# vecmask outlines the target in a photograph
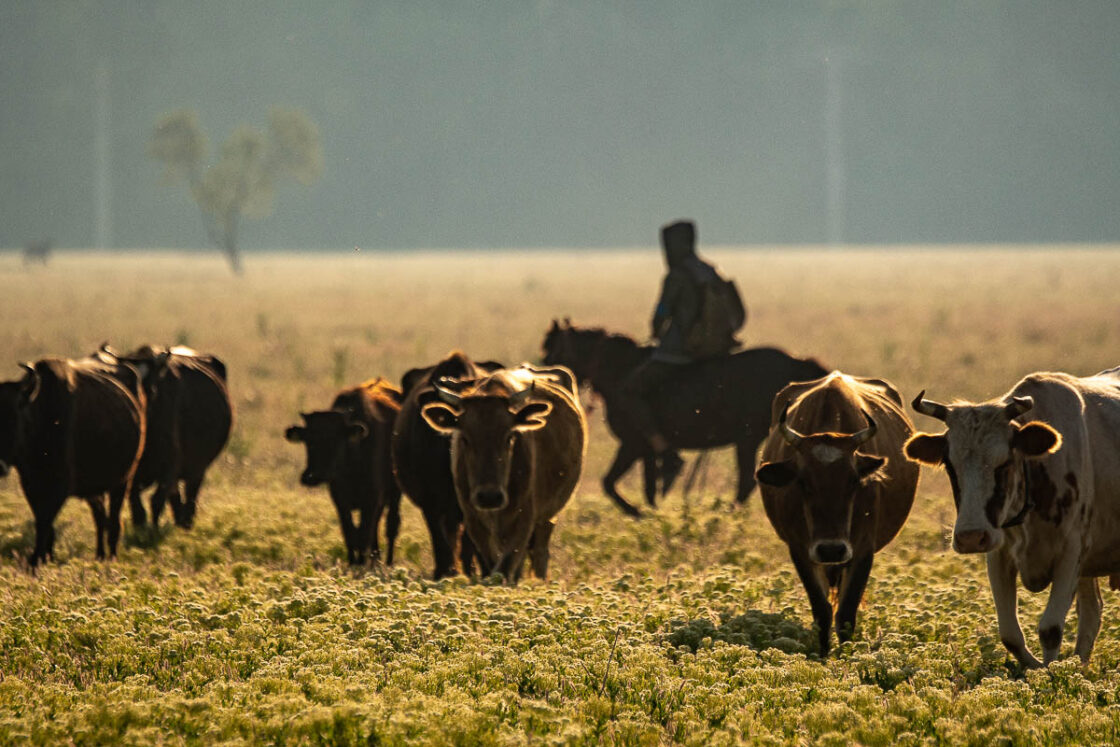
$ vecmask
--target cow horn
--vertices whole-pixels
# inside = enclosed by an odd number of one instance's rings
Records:
[[[789,407],[788,402],[781,414],[778,425],[779,431],[785,440],[792,446],[799,446],[803,441],[805,437],[787,424],[787,416]]]
[[[922,390],[912,402],[912,408],[917,412],[940,420],[945,421],[948,414],[948,407],[942,404],[929,400],[924,399],[925,390]]]
[[[1013,397],[1011,402],[1005,406],[1005,412],[1008,418],[1012,419],[1019,416],[1032,409],[1034,402],[1032,397],[1028,396],[1021,396],[1017,397]]]
[[[437,383],[433,383],[433,387],[437,393],[441,401],[447,404],[457,407],[461,405],[462,397],[457,393],[444,388]]]
[[[528,386],[510,395],[510,406],[514,409],[518,408],[528,400],[535,390],[535,382],[530,382]]]
[[[866,410],[861,410],[868,424],[866,428],[856,433],[852,434],[851,439],[852,444],[857,447],[865,443],[873,437],[877,431],[877,423]]]

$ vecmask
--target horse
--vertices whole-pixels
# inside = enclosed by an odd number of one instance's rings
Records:
[[[651,403],[661,429],[673,449],[700,450],[735,445],[738,473],[737,504],[745,504],[756,483],[754,474],[757,449],[769,431],[772,398],[790,382],[818,379],[829,371],[814,359],[797,358],[774,346],[745,349],[730,355],[682,365],[680,375],[656,390]],[[602,479],[602,488],[624,513],[637,518],[642,512],[619,493],[616,485],[638,459],[642,459],[646,502],[653,508],[656,501],[656,456],[646,439],[614,404],[629,374],[650,357],[654,347],[640,344],[625,334],[611,334],[601,328],[581,328],[554,320],[542,343],[545,365],[564,365],[603,398],[607,423],[620,443],[612,464]]]

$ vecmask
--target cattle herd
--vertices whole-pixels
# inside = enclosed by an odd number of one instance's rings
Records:
[[[851,376],[771,348],[758,348],[691,365],[657,394],[657,415],[674,448],[695,449],[735,445],[739,472],[739,503],[759,484],[765,513],[783,542],[808,595],[823,657],[829,652],[833,626],[841,641],[850,639],[876,553],[899,534],[916,496],[920,463],[946,469],[957,511],[952,544],[959,553],[985,553],[1002,642],[1024,667],[1057,659],[1066,617],[1075,600],[1079,616],[1075,653],[1088,662],[1101,621],[1100,576],[1120,587],[1120,367],[1082,378],[1060,373],[1033,373],[991,402],[939,404],[918,393],[911,407],[946,424],[941,434],[916,433],[898,390],[886,380]],[[431,537],[435,579],[458,573],[499,576],[517,584],[527,559],[536,576],[546,578],[553,525],[580,481],[588,432],[578,390],[585,383],[603,397],[608,423],[620,440],[619,450],[603,482],[604,491],[628,514],[639,515],[614,484],[635,462],[642,461],[647,503],[670,486],[657,484],[656,457],[628,424],[612,416],[612,403],[626,376],[650,352],[629,338],[565,323],[554,322],[543,340],[544,365],[477,362],[460,352],[404,374],[399,387],[380,377],[338,392],[328,409],[305,413],[284,435],[306,449],[305,487],[326,485],[337,510],[349,564],[393,563],[403,494],[419,508]],[[54,520],[68,496],[85,499],[94,517],[98,558],[116,554],[125,497],[136,526],[157,525],[168,502],[177,526],[191,528],[206,470],[225,446],[234,419],[224,364],[218,358],[183,347],[142,347],[124,355],[105,345],[85,359],[46,358],[26,365],[22,378],[0,384],[0,478],[15,468],[36,523],[31,568],[53,556]],[[1016,597],[1019,578],[1029,591],[1051,590],[1038,629],[1043,661],[1031,654],[1019,623]],[[384,562],[378,533],[386,514]],[[140,499],[152,487],[148,510]]]

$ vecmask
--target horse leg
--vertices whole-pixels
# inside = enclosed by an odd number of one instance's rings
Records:
[[[737,504],[745,504],[756,485],[755,471],[756,457],[759,441],[753,438],[736,443],[736,459],[739,476],[736,500]]]
[[[602,486],[607,495],[612,498],[623,512],[633,517],[641,516],[640,510],[624,499],[615,487],[617,482],[629,469],[642,454],[645,449],[640,450],[633,443],[623,442],[620,446],[612,464],[607,473],[602,479]]]
[[[656,457],[652,454],[648,454],[642,457],[643,483],[644,492],[647,503],[652,509],[656,507],[658,468]],[[663,497],[666,494],[662,492]]]

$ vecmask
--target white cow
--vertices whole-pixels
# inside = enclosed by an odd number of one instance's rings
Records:
[[[1102,602],[1097,577],[1120,573],[1120,367],[1081,379],[1064,373],[1037,373],[1027,376],[1002,398],[980,404],[964,402],[945,405],[923,399],[924,391],[913,401],[914,410],[945,422],[949,430],[939,435],[917,434],[906,443],[907,457],[926,464],[946,467],[958,509],[952,545],[958,553],[987,553],[987,568],[1003,643],[1024,667],[1041,666],[1026,644],[1017,613],[1017,575],[1026,589],[1035,593],[1051,585],[1050,596],[1037,628],[1047,665],[1058,657],[1065,620],[1076,595],[1079,621],[1075,652],[1087,663],[1100,627]]]

